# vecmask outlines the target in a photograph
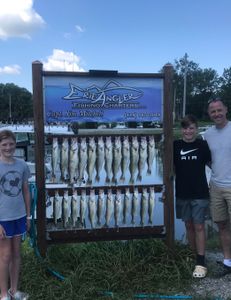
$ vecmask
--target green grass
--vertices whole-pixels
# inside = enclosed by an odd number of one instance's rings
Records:
[[[147,239],[149,240],[121,241],[90,243],[53,245],[48,248],[46,259],[42,262],[38,259],[29,245],[28,241],[24,242],[23,247],[23,261],[21,279],[21,288],[29,293],[32,300],[65,299],[77,299],[81,300],[90,299],[112,299],[103,292],[113,292],[113,299],[128,300],[133,298],[134,294],[145,293],[151,294],[174,295],[178,293],[186,291],[191,281],[191,274],[193,266],[192,254],[186,246],[176,244],[174,250],[169,250],[161,240]],[[58,279],[54,276],[47,272],[47,268],[54,270],[65,277],[64,281]]]

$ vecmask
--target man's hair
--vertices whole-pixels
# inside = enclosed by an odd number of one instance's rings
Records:
[[[188,114],[190,115],[186,115],[181,121],[181,126],[182,128],[186,128],[190,126],[191,124],[195,124],[196,126],[197,127],[198,127],[198,123],[197,119],[194,115]]]
[[[225,106],[227,106],[223,100],[219,97],[213,97],[208,100],[208,105],[212,103],[219,102],[220,102]]]
[[[12,138],[16,143],[16,137],[14,133],[10,130],[5,129],[7,130],[0,130],[0,142],[5,139],[10,138]]]

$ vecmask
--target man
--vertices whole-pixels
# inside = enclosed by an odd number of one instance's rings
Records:
[[[210,151],[207,142],[201,139],[197,138],[198,128],[196,118],[192,115],[186,115],[181,122],[181,126],[182,138],[174,141],[174,157],[175,177],[176,211],[176,216],[184,221],[187,233],[189,244],[192,249],[196,254],[196,261],[193,273],[193,278],[202,278],[206,276],[207,270],[205,263],[205,219],[209,204],[209,191],[205,171],[206,164],[210,163],[211,159]]]
[[[210,183],[211,211],[213,220],[218,226],[220,241],[224,257],[223,264],[223,268],[221,276],[231,273],[231,234],[230,230],[231,212],[231,123],[227,118],[227,107],[219,97],[215,99],[211,99],[208,104],[208,113],[210,118],[214,123],[215,125],[211,127],[206,131],[204,136],[208,143],[211,152],[212,162],[211,167],[212,171]]]

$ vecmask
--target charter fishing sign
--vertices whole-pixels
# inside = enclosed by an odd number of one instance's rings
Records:
[[[104,77],[78,76],[80,77],[59,77],[53,76],[44,78],[44,113],[46,123],[61,122],[150,122],[148,121],[162,122],[163,116],[163,80],[159,78],[145,77],[121,77],[117,76],[108,78]]]

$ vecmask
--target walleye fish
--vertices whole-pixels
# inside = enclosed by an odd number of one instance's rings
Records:
[[[124,199],[123,214],[123,224],[126,224],[127,216],[128,210],[129,212],[130,200],[130,193],[129,188],[126,188],[125,190]]]
[[[115,139],[113,147],[113,176],[112,180],[116,185],[117,183],[117,175],[120,170],[121,166],[122,155],[121,148],[121,140],[119,136],[116,136]]]
[[[99,192],[97,204],[97,223],[100,227],[101,224],[101,220],[103,212],[104,204],[104,191],[103,189],[99,189]]]
[[[80,221],[83,227],[84,225],[85,227],[85,218],[87,203],[86,194],[86,190],[82,190],[81,192],[80,201]]]
[[[120,181],[124,182],[125,180],[125,174],[127,170],[129,165],[130,153],[130,146],[128,136],[124,136],[124,138],[122,144],[122,158],[121,169],[122,175],[121,173]]]
[[[111,218],[112,217],[113,209],[114,202],[113,199],[112,191],[110,188],[107,193],[106,204],[106,216],[105,214],[106,224],[104,224],[108,227],[109,227]]]
[[[141,196],[141,200],[140,215],[140,225],[144,226],[146,214],[147,213],[148,201],[148,197],[147,188],[143,188]]]
[[[90,193],[88,201],[88,205],[89,219],[91,224],[91,228],[95,228],[96,209],[96,203],[95,190],[90,190]]]
[[[135,188],[132,196],[132,200],[131,213],[132,218],[131,223],[134,224],[135,224],[135,218],[137,214],[138,206],[138,196],[139,198],[138,188]]]
[[[59,219],[61,219],[62,215],[62,198],[59,194],[58,190],[56,190],[55,193],[53,200],[53,210],[54,222],[56,226],[57,224]]]
[[[81,183],[85,182],[84,177],[85,170],[87,165],[87,147],[86,138],[84,137],[82,137],[80,141],[79,152],[79,176],[78,181]]]
[[[78,177],[78,141],[76,137],[72,137],[74,138],[71,138],[70,150],[69,157],[69,165],[70,179],[70,183],[73,183],[77,181]]]
[[[64,228],[67,228],[69,220],[70,214],[71,214],[70,203],[68,194],[68,190],[65,190],[64,193],[62,201],[62,205],[63,219],[63,224]]]
[[[54,137],[52,143],[52,175],[53,183],[57,177],[56,174],[56,173],[60,172],[60,164],[59,166],[60,158],[60,150],[59,146],[58,139],[57,137]]]
[[[130,176],[130,184],[134,184],[135,182],[135,175],[138,168],[139,154],[139,145],[138,141],[137,136],[133,136],[130,150],[130,163],[129,165],[131,178]]]
[[[121,191],[118,189],[116,192],[114,203],[114,215],[115,223],[115,227],[118,227],[120,222],[122,209],[122,202]]]
[[[79,214],[78,199],[77,190],[73,190],[73,193],[71,199],[71,214],[72,226],[75,227],[78,219]]]
[[[95,167],[96,159],[96,144],[93,136],[89,138],[88,149],[88,158],[87,167],[88,179],[87,183],[90,185],[92,185],[93,172]]]
[[[67,181],[69,178],[68,167],[68,163],[69,145],[68,138],[64,137],[62,142],[61,149],[61,176],[63,181]]]
[[[100,173],[103,167],[105,159],[105,151],[103,137],[98,137],[97,147],[97,151],[96,166],[96,175],[95,179],[98,183],[100,180]]]
[[[145,136],[142,136],[141,139],[139,150],[139,154],[138,171],[137,180],[142,181],[142,174],[144,167],[145,169],[145,163],[146,165],[148,155],[147,150],[147,140]]]
[[[151,224],[152,224],[154,207],[155,207],[155,194],[154,187],[150,187],[148,201],[148,214],[149,218],[148,223]]]
[[[150,175],[151,175],[152,171],[152,167],[154,159],[155,153],[155,143],[154,136],[149,136],[148,150],[147,148],[148,154],[147,161],[148,165],[147,174]]]
[[[106,179],[106,183],[110,183],[111,181],[112,165],[113,158],[112,145],[111,137],[109,136],[110,137],[106,137],[105,148],[105,163]]]

